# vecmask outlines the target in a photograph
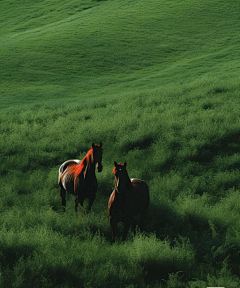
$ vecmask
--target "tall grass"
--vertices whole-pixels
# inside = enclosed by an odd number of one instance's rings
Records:
[[[224,93],[231,97],[229,92],[216,93],[212,83],[204,89],[216,97],[210,101],[199,96],[199,87],[203,86],[199,83],[190,86],[149,90],[143,93],[135,92],[134,98],[129,105],[129,94],[124,94],[108,103],[106,99],[84,103],[67,104],[59,109],[54,105],[46,107],[32,106],[31,110],[14,108],[5,109],[1,115],[3,141],[1,142],[2,216],[1,230],[2,260],[2,283],[15,287],[49,287],[53,284],[57,287],[73,287],[77,286],[94,287],[124,287],[130,285],[142,287],[146,285],[161,287],[182,287],[186,285],[193,287],[199,283],[211,283],[220,277],[224,283],[238,283],[238,229],[239,215],[237,207],[238,181],[238,148],[239,122],[236,116],[238,112],[233,100],[227,104],[223,101]],[[129,177],[140,177],[147,181],[150,187],[151,201],[145,228],[147,236],[139,235],[134,239],[130,234],[126,242],[110,246],[111,233],[106,212],[107,201],[113,187],[113,175],[111,176],[113,161],[128,161]],[[84,208],[76,219],[74,212],[74,199],[70,195],[67,199],[67,214],[60,213],[61,207],[57,184],[58,167],[65,160],[71,158],[83,158],[92,141],[104,143],[103,172],[97,175],[99,182],[99,191],[91,213],[87,215]]]

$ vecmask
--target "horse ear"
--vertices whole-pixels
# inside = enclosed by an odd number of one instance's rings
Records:
[[[99,146],[102,147],[102,142],[100,142]]]
[[[93,144],[92,142],[92,148],[96,147],[95,146],[94,142]]]
[[[117,163],[118,162],[114,161],[114,166],[117,167]]]
[[[127,163],[125,161],[124,165],[126,168]]]

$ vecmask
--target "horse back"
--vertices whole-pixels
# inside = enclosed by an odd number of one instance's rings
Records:
[[[64,173],[59,174],[59,183],[60,187],[62,186],[68,193],[76,195],[76,186],[79,186],[79,176],[77,177],[76,178],[73,172],[72,174],[72,170],[79,164],[75,162],[70,160],[67,166],[63,172]]]
[[[68,160],[61,164],[61,166],[59,168],[58,182],[59,186],[61,182],[61,178],[63,174],[69,166],[73,165],[78,164],[82,161],[78,159],[70,159],[72,160]]]

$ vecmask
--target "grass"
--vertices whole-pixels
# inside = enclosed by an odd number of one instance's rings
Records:
[[[240,239],[239,222],[239,139],[240,135],[239,106],[239,5],[234,0],[195,1],[155,1],[109,1],[19,1],[14,3],[9,0],[0,2],[0,46],[1,50],[0,65],[1,80],[0,87],[0,127],[1,131],[0,152],[0,180],[1,186],[0,217],[0,287],[159,287],[163,288],[236,287],[240,285],[239,260]],[[110,244],[111,233],[107,215],[107,200],[114,186],[114,179],[111,173],[114,161],[121,162],[127,161],[129,176],[143,178],[150,187],[150,203],[144,233],[138,232],[135,238],[130,232],[126,241]],[[62,213],[57,179],[59,165],[67,159],[84,157],[92,142],[103,142],[103,171],[98,174],[99,190],[91,212],[87,213],[85,207],[75,217],[74,208],[74,197],[68,196],[66,213]]]

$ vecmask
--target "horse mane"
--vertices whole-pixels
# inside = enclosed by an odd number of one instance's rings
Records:
[[[88,163],[90,162],[90,156],[91,156],[93,152],[93,148],[91,148],[87,153],[86,155],[79,164],[74,165],[70,167],[69,166],[69,170],[70,174],[74,174],[75,177],[79,176],[83,171],[87,164]]]
[[[114,167],[112,171],[113,174],[115,175],[117,171],[117,167]]]

